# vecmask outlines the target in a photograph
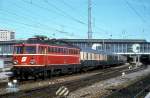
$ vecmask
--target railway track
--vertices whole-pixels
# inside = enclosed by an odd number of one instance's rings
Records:
[[[30,83],[34,83],[46,81],[51,81],[60,80],[58,79],[72,76],[76,76],[86,74],[93,74],[97,73],[95,74],[103,72],[106,70],[107,70],[107,68],[105,69],[97,69],[84,72],[78,73],[74,73],[70,75],[56,76],[51,77],[50,79],[48,78],[47,78],[44,80],[39,79],[35,81],[34,79],[24,80],[17,80],[19,81],[19,85],[22,85]],[[0,88],[5,88],[7,86],[7,82],[6,81],[4,82],[0,82]],[[109,68],[110,70],[112,69],[110,68]]]
[[[100,73],[105,71],[106,70],[108,69],[95,69],[97,70],[93,70],[85,72],[78,73],[74,73],[70,75],[56,76],[51,77],[50,79],[48,78],[47,78],[44,80],[39,79],[35,81],[34,79],[22,80],[17,80],[19,81],[18,84],[18,85],[22,85],[32,83],[36,83],[46,81],[55,81],[55,82],[61,78],[63,79],[64,78],[72,76],[72,77],[75,76],[86,74],[88,73],[89,74],[95,74],[96,72],[96,74],[100,72]],[[0,88],[5,88],[6,87],[8,82],[0,82]]]
[[[114,92],[113,91],[110,95],[103,97],[106,98],[145,98],[145,96],[149,93],[150,89],[150,83],[149,85],[150,81],[150,77],[149,74],[145,77],[143,77],[139,80],[134,82],[126,87],[121,88],[117,90]]]
[[[57,89],[62,86],[66,86],[69,90],[71,92],[83,87],[85,87],[93,84],[94,83],[107,79],[121,75],[122,71],[126,70],[129,67],[127,66],[122,66],[118,67],[115,67],[97,71],[93,72],[91,72],[87,73],[92,75],[90,75],[84,76],[82,73],[83,77],[80,77],[80,74],[78,78],[70,79],[69,81],[63,81],[59,83],[56,83],[51,85],[43,86],[36,88],[28,89],[20,91],[16,93],[5,94],[0,96],[0,98],[28,98],[26,97],[31,98],[52,98],[56,97],[55,92],[56,94]],[[69,76],[65,79],[72,77],[73,78],[73,76]]]

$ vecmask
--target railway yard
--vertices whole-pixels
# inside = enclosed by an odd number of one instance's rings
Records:
[[[73,75],[67,75],[56,77],[50,78],[52,79],[40,80],[35,81],[33,80],[25,81],[21,81],[17,83],[17,87],[18,91],[14,92],[9,92],[7,88],[7,82],[1,82],[0,85],[0,98],[57,98],[61,97],[61,94],[55,94],[58,93],[58,89],[62,87],[66,87],[68,89],[68,93],[67,98],[102,98],[117,98],[112,96],[120,95],[119,91],[124,91],[124,88],[126,88],[131,85],[135,84],[149,74],[150,67],[142,67],[134,69],[128,69],[129,65],[123,65],[125,66],[121,66],[103,69],[96,70],[90,71],[83,73],[71,74]],[[129,98],[127,97],[117,97],[120,98]],[[124,75],[121,73],[125,73]],[[138,92],[134,94],[136,94],[139,92],[137,91]],[[64,93],[66,92],[61,92]]]
[[[150,8],[148,0],[112,0],[108,2],[104,0],[33,0],[1,0],[0,3],[0,58],[0,98],[150,98],[150,37],[149,33],[150,31],[149,27],[150,21],[148,21],[150,16],[148,12]]]

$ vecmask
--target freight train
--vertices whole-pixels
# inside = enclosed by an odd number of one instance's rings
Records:
[[[113,55],[109,53],[105,53],[101,51],[97,51],[90,48],[79,48],[68,43],[63,41],[57,40],[45,40],[37,38],[30,38],[30,39],[23,43],[19,43],[15,45],[14,44],[13,62],[13,66],[12,70],[13,72],[13,76],[19,79],[26,79],[33,78],[35,79],[40,78],[44,79],[46,77],[51,77],[52,75],[56,75],[69,74],[84,71],[100,67],[110,66],[123,64],[125,61],[125,59],[123,57],[115,55]]]

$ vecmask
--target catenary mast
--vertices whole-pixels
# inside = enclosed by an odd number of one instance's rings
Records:
[[[91,23],[92,25],[91,18],[91,12],[92,4],[91,0],[88,0],[88,39],[92,39],[92,26]]]

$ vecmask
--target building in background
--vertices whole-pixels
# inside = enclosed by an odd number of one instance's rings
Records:
[[[15,32],[7,30],[0,30],[0,41],[8,41],[16,39],[15,38]]]

